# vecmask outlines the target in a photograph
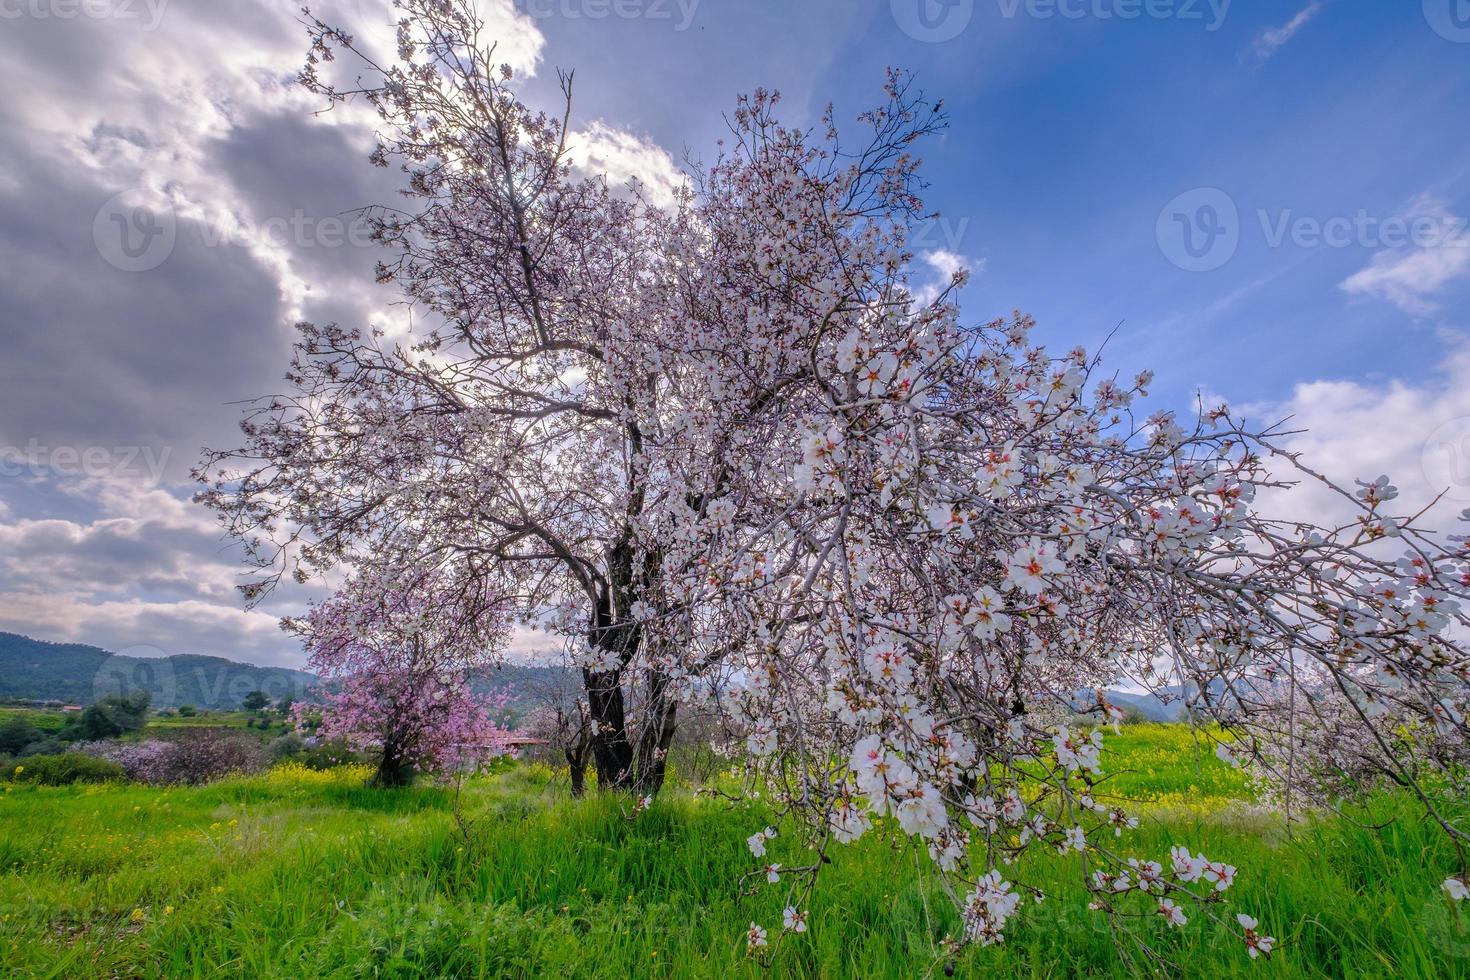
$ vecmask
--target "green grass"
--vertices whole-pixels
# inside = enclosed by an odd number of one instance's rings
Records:
[[[294,728],[290,723],[276,714],[236,710],[232,711],[200,711],[191,716],[151,713],[142,731],[132,733],[130,738],[143,739],[163,731],[201,727],[235,729],[260,735],[264,737],[282,734]],[[17,717],[25,718],[42,731],[52,735],[61,732],[69,716],[64,712],[22,707],[0,707],[0,724]],[[269,729],[259,727],[262,721],[270,721]]]
[[[24,718],[44,732],[53,733],[60,731],[65,724],[66,716],[64,712],[21,707],[0,707],[0,725],[14,718]]]
[[[177,715],[161,716],[155,714],[150,716],[141,736],[147,738],[150,732],[157,730],[172,730],[204,727],[209,728],[237,729],[243,732],[253,732],[262,736],[283,734],[294,729],[290,723],[274,713],[264,714],[240,710],[236,711],[215,711],[203,712],[190,716]],[[271,726],[267,729],[259,727],[262,721],[268,721]]]
[[[565,784],[540,767],[522,766],[468,784],[464,810],[476,822],[467,841],[455,828],[452,792],[432,785],[394,792],[367,789],[361,768],[314,772],[295,767],[198,788],[162,790],[120,785],[58,788],[10,785],[0,798],[0,976],[286,977],[943,977],[938,941],[957,925],[921,850],[876,834],[836,852],[810,905],[810,932],[784,940],[767,970],[746,957],[744,931],[752,919],[777,927],[785,888],[762,885],[754,896],[739,894],[739,875],[754,866],[743,839],[764,824],[767,814],[674,790],[633,821],[619,798],[566,801]],[[1176,842],[1241,868],[1231,898],[1281,941],[1271,962],[1250,962],[1237,938],[1199,916],[1183,930],[1165,931],[1153,915],[1127,921],[1135,935],[1114,937],[1105,922],[1083,908],[1076,858],[1044,855],[1006,872],[1056,893],[1045,905],[1025,905],[1001,947],[966,949],[954,964],[958,977],[1134,976],[1148,967],[1133,951],[1144,941],[1175,965],[1166,975],[1210,977],[1470,977],[1470,933],[1441,898],[1437,884],[1454,869],[1452,851],[1403,799],[1377,799],[1368,815],[1389,825],[1379,833],[1333,818],[1284,834],[1274,818],[1251,805],[1243,780],[1212,757],[1192,758],[1188,729],[1139,725],[1109,738],[1103,760],[1115,790],[1145,799],[1142,826],[1120,842],[1130,853],[1159,858]],[[790,834],[772,843],[770,858],[791,866],[807,860]]]

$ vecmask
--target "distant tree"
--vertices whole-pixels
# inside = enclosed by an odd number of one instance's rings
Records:
[[[255,690],[248,693],[242,701],[242,707],[248,711],[259,711],[264,709],[270,704],[270,700],[264,692],[259,690]]]
[[[582,797],[585,792],[586,771],[591,760],[593,721],[582,693],[580,675],[571,669],[549,671],[546,677],[529,685],[523,693],[534,705],[520,728],[528,735],[544,740],[563,757],[569,768],[570,787],[573,797]]]
[[[419,772],[448,770],[507,752],[507,732],[498,725],[493,713],[503,702],[474,695],[466,678],[499,643],[506,624],[494,597],[469,598],[463,590],[467,583],[423,571],[397,579],[377,575],[356,578],[333,597],[313,607],[307,618],[287,622],[304,637],[312,670],[338,683],[323,695],[323,706],[295,705],[299,725],[306,729],[319,712],[318,735],[377,752],[378,765],[373,782],[379,786],[407,786]],[[480,614],[467,617],[444,617],[437,613],[450,601],[473,604]]]
[[[142,729],[145,725],[151,698],[147,691],[139,691],[124,695],[110,695],[87,707],[71,726],[76,737],[89,740],[113,738],[126,733]]]
[[[19,755],[28,745],[41,740],[45,734],[27,718],[18,715],[0,725],[0,755]]]
[[[177,710],[178,715],[182,717],[194,717],[199,713],[195,706],[186,704],[187,705],[181,705]]]
[[[295,702],[294,698],[287,696],[280,699],[275,706],[275,710],[284,717],[288,717],[292,714],[292,710]]]

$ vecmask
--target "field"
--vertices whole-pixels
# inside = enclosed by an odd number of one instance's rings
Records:
[[[453,790],[432,786],[381,792],[363,787],[365,770],[348,767],[318,772],[295,766],[197,788],[157,789],[117,785],[62,787],[7,784],[0,798],[0,974],[8,976],[287,977],[319,976],[672,977],[900,977],[930,976],[1037,977],[1137,975],[1151,970],[1135,950],[1143,940],[1187,977],[1470,977],[1470,932],[1442,898],[1437,885],[1454,867],[1452,850],[1400,798],[1380,797],[1361,815],[1385,826],[1380,832],[1334,817],[1284,832],[1276,818],[1251,803],[1245,781],[1211,756],[1195,759],[1186,727],[1141,725],[1109,738],[1104,767],[1117,774],[1114,789],[1138,799],[1143,825],[1129,837],[1132,852],[1159,857],[1177,842],[1241,868],[1232,899],[1280,940],[1272,960],[1251,962],[1238,938],[1201,919],[1169,932],[1155,915],[1131,919],[1118,935],[1082,905],[1076,857],[1047,856],[1006,872],[1057,892],[1047,904],[1025,907],[1000,947],[968,949],[952,960],[936,944],[957,925],[920,849],[874,835],[838,851],[811,904],[810,931],[783,941],[767,969],[748,958],[743,934],[751,921],[780,926],[780,888],[742,896],[738,876],[754,867],[743,838],[764,824],[765,814],[674,789],[633,820],[626,799],[566,800],[565,782],[543,767],[523,764],[467,783],[462,801],[470,832],[456,827]],[[771,845],[771,860],[802,863],[793,839],[784,835]]]

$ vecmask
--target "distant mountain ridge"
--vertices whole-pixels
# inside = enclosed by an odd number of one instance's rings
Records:
[[[49,642],[0,631],[0,700],[54,701],[85,706],[108,695],[146,689],[156,710],[188,705],[207,710],[237,709],[248,692],[260,690],[273,700],[307,698],[311,690],[322,686],[321,678],[309,672],[279,667],[262,667],[218,657],[186,654],[159,658],[147,658],[116,654],[91,645]],[[555,687],[566,670],[561,667],[510,664],[485,671],[472,682],[476,692],[506,691],[513,713],[529,710],[547,686]]]
[[[320,682],[314,674],[287,668],[259,666],[203,655],[176,655],[160,658],[146,658],[115,654],[91,645],[47,642],[0,631],[0,699],[52,700],[85,706],[107,695],[142,690],[149,692],[154,708],[175,708],[185,704],[211,710],[238,708],[246,693],[260,689],[273,699],[301,697]]]
[[[1105,695],[1111,704],[1123,709],[1134,709],[1150,721],[1163,722],[1178,722],[1186,716],[1185,704],[1183,698],[1178,698],[1166,704],[1163,700],[1153,693],[1133,693],[1116,690],[1108,690]]]

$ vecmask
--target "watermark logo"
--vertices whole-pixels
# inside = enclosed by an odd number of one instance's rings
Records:
[[[144,481],[155,486],[162,482],[170,456],[170,448],[166,446],[159,449],[149,446],[97,446],[47,445],[33,438],[23,446],[0,445],[0,477],[17,478],[25,476],[40,479],[56,476],[68,478],[97,479],[120,477]]]
[[[373,224],[365,211],[354,212],[347,216],[337,215],[315,216],[297,208],[289,215],[270,216],[257,221],[244,220],[236,216],[232,224],[223,226],[207,222],[192,226],[191,238],[197,237],[197,243],[205,249],[232,245],[242,247],[257,245],[281,249],[333,249],[344,248],[369,249],[377,247]]]
[[[1300,249],[1433,250],[1470,247],[1469,221],[1437,206],[1431,207],[1419,201],[1407,213],[1381,216],[1359,208],[1354,214],[1320,217],[1288,210],[1255,209],[1254,216],[1262,244],[1273,250],[1288,246]],[[1245,233],[1256,234],[1249,219],[1243,220],[1235,201],[1218,188],[1197,188],[1174,197],[1160,212],[1156,226],[1156,237],[1161,251],[1172,264],[1188,271],[1200,272],[1218,269],[1234,256]]]
[[[1444,39],[1459,43],[1470,43],[1470,0],[1422,0],[1422,8],[1425,19],[1431,28]]]
[[[1297,216],[1290,208],[1272,215],[1264,209],[1257,212],[1262,233],[1268,247],[1278,248],[1288,241],[1296,247],[1306,249],[1324,247],[1338,249],[1357,247],[1372,249],[1398,249],[1410,246],[1419,249],[1455,248],[1470,247],[1470,236],[1465,235],[1467,220],[1444,212],[1424,213],[1411,217],[1398,216],[1378,217],[1361,208],[1353,217],[1338,216],[1321,219],[1311,216]]]
[[[1461,417],[1444,422],[1432,432],[1422,447],[1421,462],[1423,473],[1431,489],[1436,492],[1443,490],[1448,498],[1460,502],[1470,502],[1470,417]]]
[[[95,214],[92,230],[94,243],[99,254],[110,265],[124,272],[144,272],[157,268],[171,255],[177,239],[177,221],[172,209],[160,209],[132,203],[136,198],[134,191],[124,191],[108,199]]]
[[[1103,21],[1115,20],[1128,21],[1143,19],[1202,23],[1207,32],[1219,31],[1226,19],[1232,0],[997,0],[1001,14],[1006,20],[1024,16],[1037,20],[1061,19],[1074,21],[1088,19]]]
[[[922,252],[942,251],[957,255],[963,252],[963,246],[971,222],[968,217],[953,219],[945,217],[933,217],[919,223],[912,229],[907,245],[912,249]]]
[[[890,8],[895,22],[903,32],[918,41],[928,43],[940,43],[954,39],[968,27],[974,15],[975,0],[890,0]]]
[[[178,679],[175,673],[173,663],[162,650],[152,646],[141,645],[130,647],[111,655],[100,666],[93,680],[93,700],[100,703],[109,698],[124,698],[146,692],[153,706],[175,704],[178,697]],[[123,710],[114,706],[111,710]]]
[[[366,209],[341,215],[314,216],[301,209],[252,221],[232,213],[224,221],[192,220],[183,225],[187,235],[181,235],[179,218],[174,209],[135,205],[133,192],[123,192],[109,199],[97,213],[93,223],[93,238],[99,255],[112,266],[126,272],[148,272],[161,266],[174,251],[183,237],[190,247],[208,249],[227,247],[285,249],[289,250],[350,248],[367,250],[379,248],[374,223]]]
[[[519,11],[533,20],[559,19],[572,21],[581,20],[601,21],[607,19],[661,21],[672,22],[674,31],[683,32],[691,27],[701,0],[517,0],[516,6]]]
[[[161,23],[169,0],[0,0],[0,20],[32,19],[69,21],[81,19],[118,21],[139,23],[144,31],[154,31]]]
[[[100,665],[93,682],[93,701],[118,721],[133,712],[134,704],[113,702],[102,704],[105,699],[129,698],[142,693],[148,694],[151,708],[155,710],[175,708],[187,703],[198,708],[238,708],[252,692],[259,691],[272,703],[305,697],[311,687],[305,675],[283,670],[269,670],[212,658],[173,658],[157,647],[137,644],[112,654]]]
[[[345,26],[347,32],[353,35],[355,44],[363,37],[385,52],[396,53],[398,23],[402,15],[390,0],[356,0],[357,22]]]
[[[1192,272],[1206,272],[1220,268],[1234,256],[1240,241],[1239,212],[1233,199],[1219,188],[1197,188],[1175,196],[1159,213],[1156,223],[1156,240],[1164,256],[1178,268]]]

